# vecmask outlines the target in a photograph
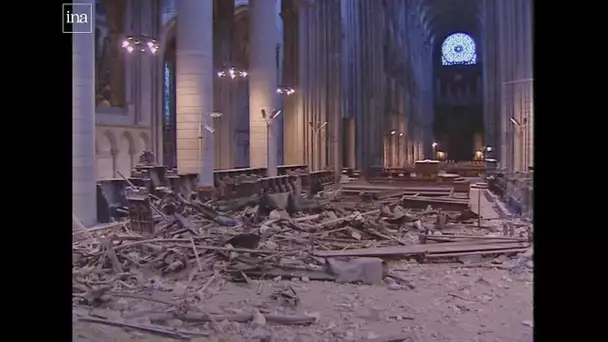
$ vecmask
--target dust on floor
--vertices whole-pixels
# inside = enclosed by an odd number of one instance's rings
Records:
[[[303,282],[299,280],[261,281],[262,285],[221,282],[208,288],[203,308],[208,312],[250,312],[254,310],[284,314],[319,314],[319,321],[307,326],[292,326],[228,322],[217,322],[219,328],[210,323],[191,324],[175,320],[168,323],[176,329],[185,329],[210,335],[193,338],[193,342],[214,341],[312,341],[387,341],[383,337],[404,334],[409,341],[446,341],[457,342],[478,341],[525,342],[533,340],[532,270],[528,268],[516,271],[493,268],[469,267],[452,264],[421,264],[402,262],[390,265],[391,270],[414,285],[414,289],[388,286],[374,286],[325,282]],[[108,342],[139,341],[178,341],[143,332],[74,320],[73,341]],[[162,311],[167,309],[166,305],[133,299],[121,299],[119,303],[111,303],[109,308],[101,309],[112,313],[120,320],[130,317],[132,322],[138,311]],[[299,299],[298,305],[272,298],[272,293],[290,286],[295,290]],[[162,292],[153,294],[157,298],[175,299],[177,293]],[[135,319],[140,324],[151,324],[146,315]],[[79,310],[90,310],[76,307],[75,316]]]

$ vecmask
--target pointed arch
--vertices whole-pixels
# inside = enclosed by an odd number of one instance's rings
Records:
[[[112,132],[108,130],[97,136],[95,143],[96,151],[96,179],[105,179],[114,178],[116,169],[115,159],[116,147],[117,147],[116,140]]]
[[[120,137],[118,146],[117,165],[117,170],[121,172],[124,175],[128,175],[134,166],[135,151],[134,140],[131,134],[126,130]]]
[[[149,139],[147,134],[145,133],[141,133],[139,136],[139,142],[140,142],[138,151],[142,152],[145,150],[149,150],[150,148],[149,143]]]
[[[96,139],[96,153],[98,154],[107,153],[111,153],[116,150],[116,140],[114,136],[110,130],[106,131]]]

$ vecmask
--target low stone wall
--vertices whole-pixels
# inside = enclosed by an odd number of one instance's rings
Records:
[[[533,213],[534,202],[533,199],[533,182],[532,173],[519,173],[507,174],[497,173],[488,180],[490,190],[500,198],[508,207],[510,211],[527,218],[533,218]]]

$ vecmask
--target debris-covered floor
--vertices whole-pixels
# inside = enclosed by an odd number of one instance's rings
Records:
[[[74,232],[74,264],[73,289],[75,341],[325,341],[532,341],[532,225],[520,219],[498,220],[486,196],[477,196],[486,189],[471,189],[470,199],[459,199],[451,192],[445,196],[412,194],[402,189],[375,191],[370,184],[367,191],[358,191],[353,183],[308,199],[278,194],[232,203],[203,203],[167,193],[166,198],[158,198],[151,203],[157,213],[155,233],[134,232],[129,221],[102,229]],[[411,196],[433,203],[423,209],[404,208]],[[460,206],[454,202],[468,202],[473,210],[450,211]],[[476,216],[481,209],[482,220]]]

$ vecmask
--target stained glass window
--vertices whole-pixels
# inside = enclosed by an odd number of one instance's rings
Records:
[[[166,61],[164,64],[164,80],[163,84],[164,86],[163,117],[166,125],[171,125],[171,118],[173,102],[172,103],[173,81],[172,72],[170,64]]]
[[[466,33],[458,32],[450,35],[444,40],[441,51],[442,53],[442,65],[472,65],[477,63],[476,45],[474,39]]]

